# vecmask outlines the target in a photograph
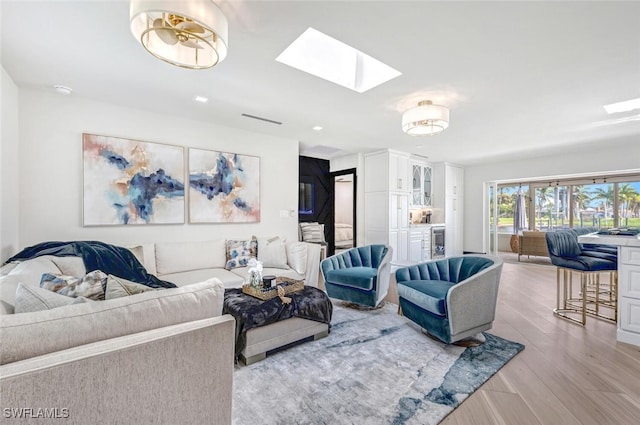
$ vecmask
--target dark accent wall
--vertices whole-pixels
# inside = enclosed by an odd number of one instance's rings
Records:
[[[333,188],[331,184],[330,171],[330,162],[326,160],[309,157],[299,156],[299,182],[313,183],[314,198],[312,214],[299,214],[299,222],[318,222],[325,225],[325,238],[327,242],[327,255],[332,255],[335,250],[334,231],[334,212],[333,203],[334,195],[332,192]]]

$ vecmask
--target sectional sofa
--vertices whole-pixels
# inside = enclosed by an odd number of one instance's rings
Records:
[[[235,322],[232,316],[222,314],[225,288],[240,287],[246,279],[248,267],[227,268],[227,240],[196,242],[141,244],[129,248],[148,271],[163,280],[175,283],[177,288],[158,290],[104,301],[75,304],[49,310],[14,314],[18,285],[38,288],[43,274],[82,276],[87,273],[81,257],[43,256],[3,266],[0,270],[0,378],[3,423],[66,423],[71,424],[106,423],[136,423],[231,424],[232,379],[234,364]],[[264,273],[304,279],[306,284],[317,286],[320,250],[318,245],[299,242],[288,243],[273,237],[257,239],[263,244]],[[297,318],[257,328],[247,333],[246,357],[259,359],[266,351],[320,333],[328,325]]]

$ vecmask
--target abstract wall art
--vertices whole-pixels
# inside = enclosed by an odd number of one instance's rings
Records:
[[[260,161],[259,157],[199,149],[189,148],[188,158],[189,164],[189,222],[194,223],[225,223],[260,222]]]
[[[183,147],[89,134],[83,134],[83,226],[112,225],[163,224],[184,223],[185,219],[184,151]]]

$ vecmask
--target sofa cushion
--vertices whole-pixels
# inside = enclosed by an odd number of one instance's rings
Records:
[[[224,268],[226,261],[225,244],[225,240],[213,240],[215,241],[175,243],[157,243],[155,248],[156,262],[156,270],[159,275],[163,275],[201,269],[220,268]]]
[[[257,260],[257,249],[258,245],[256,237],[254,236],[249,240],[226,240],[226,261],[225,268],[228,270],[238,267],[243,267],[247,265],[252,258]]]
[[[8,274],[4,276],[0,277],[0,298],[3,304],[3,311],[12,315],[15,302],[16,291],[19,283],[34,287],[39,287],[40,281],[43,274],[48,273],[54,273],[58,274],[62,272],[51,260],[50,256],[44,256],[29,260],[23,261],[14,265],[14,267],[4,269],[8,270]]]
[[[151,291],[132,296],[103,301],[72,305],[51,310],[20,314],[4,315],[0,324],[0,363],[5,364],[98,341],[172,325],[221,315],[224,296],[224,288],[221,282],[215,278],[207,281],[182,287]]]
[[[149,291],[158,290],[148,286],[134,282],[112,275],[108,275],[106,283],[105,294],[105,298],[106,300],[128,296]]]
[[[446,316],[446,298],[448,290],[456,284],[448,281],[430,280],[411,280],[398,283],[398,296],[409,301],[417,306],[434,314],[442,316]]]
[[[378,269],[370,267],[348,267],[350,268],[335,269],[327,272],[326,275],[327,282],[338,284],[344,286],[366,290],[372,290],[377,276]]]
[[[303,242],[291,242],[286,244],[287,260],[288,265],[300,275],[306,275],[307,263],[307,245]]]
[[[128,248],[134,255],[136,258],[145,268],[150,274],[157,275],[158,273],[156,268],[155,249],[155,243],[146,243],[129,247]]]
[[[20,275],[22,283],[36,285],[34,286],[39,286],[40,281],[43,274],[48,273],[61,274],[62,272],[52,260],[52,256],[44,256],[42,257],[38,257],[20,262],[16,267],[9,272],[8,276],[16,275]]]
[[[46,289],[26,285],[19,283],[16,292],[14,313],[16,314],[33,312],[52,309],[69,305],[87,302],[87,298],[83,297],[74,298],[59,294]]]
[[[285,240],[277,236],[269,238],[258,238],[258,260],[262,262],[263,267],[267,268],[269,267],[281,269],[289,269],[287,262],[287,258]]]
[[[82,257],[72,256],[46,256],[60,269],[61,273],[65,275],[78,276],[84,276],[88,272],[85,267],[84,262]]]
[[[183,286],[206,280],[210,278],[216,278],[221,280],[226,288],[234,288],[241,287],[246,279],[246,273],[242,276],[234,273],[223,268],[215,268],[209,269],[195,270],[173,274],[163,275],[160,277],[164,280],[170,281],[178,286]]]
[[[15,298],[18,285],[22,282],[19,275],[12,275],[10,276],[4,276],[0,277],[0,301],[2,302],[4,314],[14,314]],[[28,286],[39,287],[39,285],[33,283]]]

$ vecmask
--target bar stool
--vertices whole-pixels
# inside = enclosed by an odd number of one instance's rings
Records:
[[[613,322],[617,322],[617,259],[600,258],[583,252],[577,240],[577,235],[570,231],[558,231],[554,232],[547,232],[545,236],[551,261],[557,268],[557,301],[554,315],[584,325],[586,324],[586,315]],[[580,274],[580,285],[577,294],[573,287],[573,273]],[[599,276],[603,273],[608,273],[608,281],[602,283]],[[607,315],[603,312],[602,307],[612,310],[612,314]],[[569,315],[570,314],[579,314],[579,319]]]

